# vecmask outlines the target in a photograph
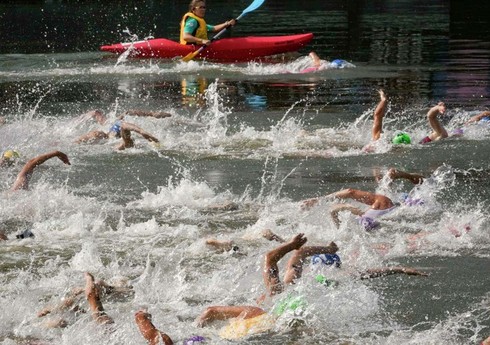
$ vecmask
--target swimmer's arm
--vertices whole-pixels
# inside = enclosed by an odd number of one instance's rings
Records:
[[[121,127],[122,130],[125,130],[135,132],[139,134],[149,141],[152,142],[159,142],[159,140],[158,139],[147,132],[145,131],[141,128],[131,123],[124,122]]]
[[[486,117],[490,117],[490,111],[485,111],[481,113],[470,118],[465,124],[468,124],[480,121],[482,118]]]
[[[102,111],[98,110],[93,110],[81,115],[79,118],[79,120],[83,120],[84,121],[89,119],[93,119],[97,122],[102,125],[105,124],[107,119],[106,118]]]
[[[104,132],[99,130],[96,130],[89,132],[81,136],[74,141],[78,144],[82,143],[94,141],[97,141],[101,139],[107,139],[108,137],[107,133]]]
[[[27,162],[21,171],[18,175],[17,178],[12,187],[12,190],[28,189],[28,184],[34,170],[38,166],[42,164],[46,161],[54,157],[58,157],[63,163],[69,165],[71,164],[66,154],[60,151],[52,151],[54,152],[47,153],[34,158]]]
[[[171,114],[166,112],[155,112],[151,111],[135,110],[129,110],[124,113],[126,115],[138,116],[143,117],[147,117],[162,118],[171,117]]]
[[[373,269],[369,269],[361,274],[360,277],[362,279],[368,279],[373,278],[382,277],[395,274],[402,274],[420,276],[428,276],[428,274],[424,272],[419,271],[413,268],[400,266],[395,266],[393,267],[389,267]]]

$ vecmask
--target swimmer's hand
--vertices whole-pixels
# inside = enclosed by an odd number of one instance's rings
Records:
[[[60,151],[58,151],[57,150],[56,155],[64,164],[71,165],[71,164],[67,155],[64,153]]]
[[[156,142],[152,141],[154,142],[150,142],[150,145],[156,149],[160,149],[162,146],[160,142]]]
[[[313,207],[319,203],[320,199],[321,198],[311,198],[303,201],[301,205],[301,210],[305,211]]]

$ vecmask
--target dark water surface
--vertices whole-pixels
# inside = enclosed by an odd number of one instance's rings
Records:
[[[180,343],[191,334],[203,334],[213,343],[226,343],[215,328],[197,329],[193,320],[205,307],[214,304],[252,304],[263,288],[260,273],[262,255],[276,245],[260,238],[261,229],[270,228],[285,238],[304,231],[312,245],[336,240],[345,268],[325,272],[342,283],[335,289],[317,289],[310,269],[292,291],[305,295],[309,305],[303,314],[281,318],[273,332],[236,341],[245,344],[477,344],[490,334],[490,256],[489,213],[490,199],[489,126],[467,126],[463,136],[423,146],[416,143],[430,132],[425,115],[429,107],[443,100],[449,109],[441,121],[449,131],[460,128],[469,117],[489,108],[490,41],[489,2],[429,1],[278,1],[266,0],[262,6],[242,19],[232,31],[233,36],[281,35],[312,32],[315,39],[300,52],[276,57],[268,62],[225,64],[197,61],[119,59],[98,51],[100,45],[150,37],[178,38],[179,20],[188,7],[186,1],[5,1],[0,4],[0,115],[7,119],[0,127],[0,150],[17,149],[23,161],[56,148],[67,153],[72,161],[70,168],[53,159],[35,171],[29,192],[7,193],[21,166],[0,170],[0,228],[10,237],[29,227],[37,236],[30,240],[11,240],[0,243],[0,344],[21,344],[35,338],[53,344],[145,344],[131,319],[138,308],[145,307],[154,315],[154,323]],[[378,184],[372,175],[385,172],[391,166],[432,176],[414,192],[425,201],[424,207],[402,207],[385,219],[379,232],[364,233],[355,219],[346,213],[338,230],[329,217],[329,201],[309,211],[301,211],[297,201],[351,187],[383,193],[395,199],[413,187],[407,183]],[[110,281],[126,276],[134,286],[134,299],[102,301],[117,325],[110,336],[92,323],[88,315],[68,315],[68,328],[48,331],[34,314],[47,303],[59,300],[71,287],[83,285],[83,270]],[[159,138],[161,146],[151,146],[136,136],[137,148],[114,153],[115,142],[93,145],[74,145],[74,138],[90,130],[108,128],[73,120],[83,113],[100,107],[111,119],[129,108],[171,112],[169,119],[127,118]],[[381,87],[390,98],[381,145],[368,155],[361,148],[370,141],[373,112]],[[430,274],[429,278],[394,276],[367,281],[356,279],[358,271],[387,265],[411,265]],[[216,1],[207,1],[207,22],[218,23],[240,14],[250,1]],[[305,74],[293,73],[309,64],[307,54],[313,50],[325,61],[342,58],[356,67]],[[216,254],[203,244],[207,237],[236,240],[245,255]],[[415,145],[393,146],[390,139],[399,129],[410,133]],[[216,211],[212,206],[231,200],[238,205],[238,211]],[[469,225],[470,230],[455,238],[454,234]],[[287,327],[293,319],[300,320],[298,327]]]

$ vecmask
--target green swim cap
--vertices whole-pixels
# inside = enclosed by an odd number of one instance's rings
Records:
[[[401,132],[399,133],[397,133],[392,140],[392,143],[395,144],[409,144],[411,143],[411,139],[409,135],[407,133]]]
[[[328,287],[336,287],[338,284],[338,282],[334,280],[330,280],[326,278],[323,274],[319,274],[315,276],[315,280],[319,283]]]
[[[285,311],[289,310],[294,311],[299,308],[304,309],[307,305],[307,303],[305,299],[301,295],[297,296],[293,296],[290,294],[279,302],[274,309],[274,313],[279,316],[283,314]]]

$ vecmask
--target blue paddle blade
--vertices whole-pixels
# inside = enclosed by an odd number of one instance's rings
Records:
[[[255,0],[247,7],[237,19],[239,19],[245,15],[245,14],[255,10],[256,9],[262,5],[265,1],[266,0]]]

